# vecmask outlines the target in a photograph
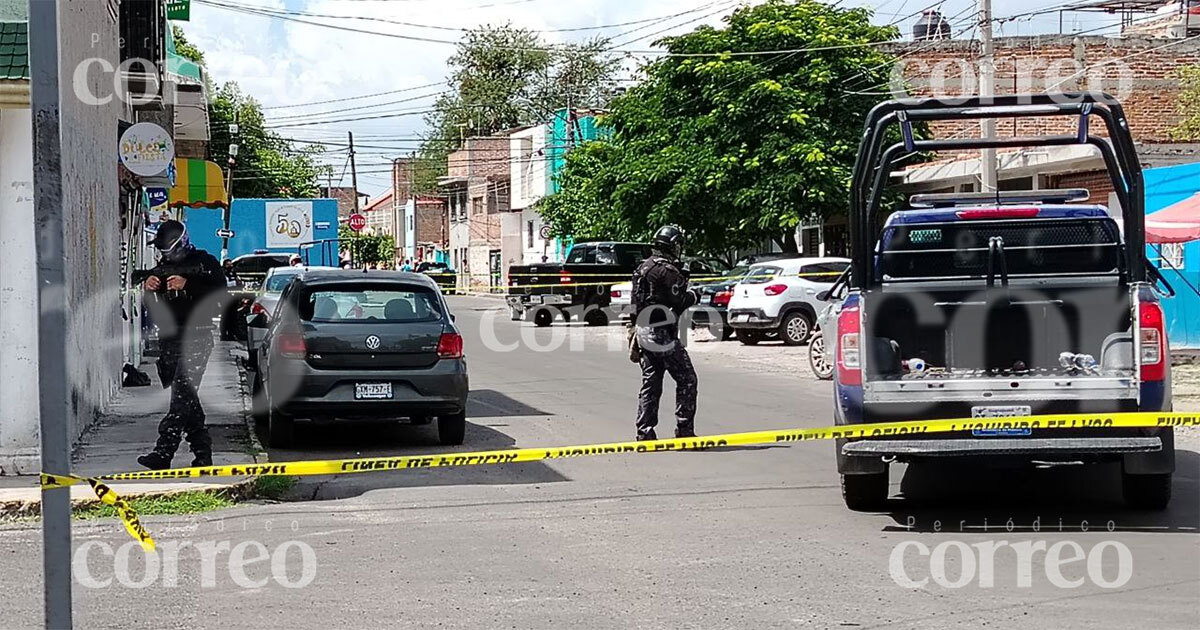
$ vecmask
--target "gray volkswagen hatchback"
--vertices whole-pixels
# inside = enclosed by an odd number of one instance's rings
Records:
[[[423,274],[376,271],[323,270],[300,273],[284,289],[273,317],[254,316],[249,325],[265,328],[255,384],[260,415],[267,423],[269,445],[284,448],[293,442],[295,420],[406,420],[420,425],[437,421],[439,441],[447,446],[463,443],[469,384],[462,339],[437,284]]]

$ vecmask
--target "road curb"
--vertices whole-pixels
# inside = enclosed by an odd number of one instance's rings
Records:
[[[238,352],[231,350],[230,354],[234,361],[237,368],[242,406],[242,419],[246,426],[250,448],[254,451],[252,455],[256,464],[269,463],[269,454],[258,437],[256,423],[253,413],[253,395],[248,374],[248,369],[245,358]]]
[[[254,498],[254,478],[248,478],[229,484],[179,484],[167,490],[154,490],[139,492],[127,486],[114,488],[122,499],[157,499],[192,493],[198,493],[212,495],[223,495],[232,501],[237,502]],[[40,490],[37,498],[4,500],[0,502],[0,523],[18,519],[38,517],[41,512]],[[72,511],[89,509],[101,506],[101,501],[94,496],[77,498],[72,497],[71,503]],[[90,494],[92,490],[85,485],[78,487]]]

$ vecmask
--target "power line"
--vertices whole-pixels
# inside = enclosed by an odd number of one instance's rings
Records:
[[[355,96],[296,104],[261,107],[262,110],[268,110],[290,108],[297,108],[318,105],[364,99],[424,89],[441,85],[445,85],[445,81],[439,81],[433,83],[406,88]]]

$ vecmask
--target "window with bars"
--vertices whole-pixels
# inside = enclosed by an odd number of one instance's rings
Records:
[[[1184,243],[1168,243],[1155,246],[1154,249],[1156,255],[1153,262],[1157,267],[1163,269],[1172,269],[1183,270],[1185,261],[1184,258]]]

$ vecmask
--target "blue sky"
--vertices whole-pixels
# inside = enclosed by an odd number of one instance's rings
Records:
[[[260,16],[252,16],[194,3],[191,22],[182,24],[187,35],[206,52],[210,74],[217,83],[234,79],[269,108],[266,113],[281,124],[424,109],[441,87],[414,89],[445,80],[447,58],[454,52],[452,45],[341,31]],[[462,28],[507,22],[539,31],[618,24],[694,11],[660,22],[577,32],[544,32],[543,37],[550,42],[572,41],[601,33],[613,36],[623,50],[645,50],[658,37],[690,30],[701,24],[715,24],[739,2],[723,0],[404,0],[214,0],[281,10],[392,20],[430,26]],[[346,131],[354,131],[358,146],[359,185],[363,190],[377,195],[391,185],[386,171],[391,159],[415,149],[424,125],[421,115],[413,114],[393,118],[328,123],[277,129],[290,138],[345,143]],[[367,20],[303,19],[368,30],[446,40],[458,39],[454,31],[406,26]],[[888,23],[932,5],[934,0],[844,0],[846,6],[875,6],[877,23]],[[997,36],[1058,32],[1058,14],[1007,22],[997,28]],[[937,4],[947,17],[958,15],[956,29],[968,34],[976,0],[946,0]],[[994,3],[997,18],[1061,4],[1061,0],[1008,0]],[[1115,22],[1111,17],[1082,13],[1066,20],[1065,31],[1092,29]],[[412,90],[368,99],[303,107],[286,106],[396,90]],[[330,154],[325,160],[335,165],[335,181],[340,178],[346,153]],[[897,24],[907,37],[916,18],[908,18]],[[329,114],[303,119],[281,117],[322,112]]]

